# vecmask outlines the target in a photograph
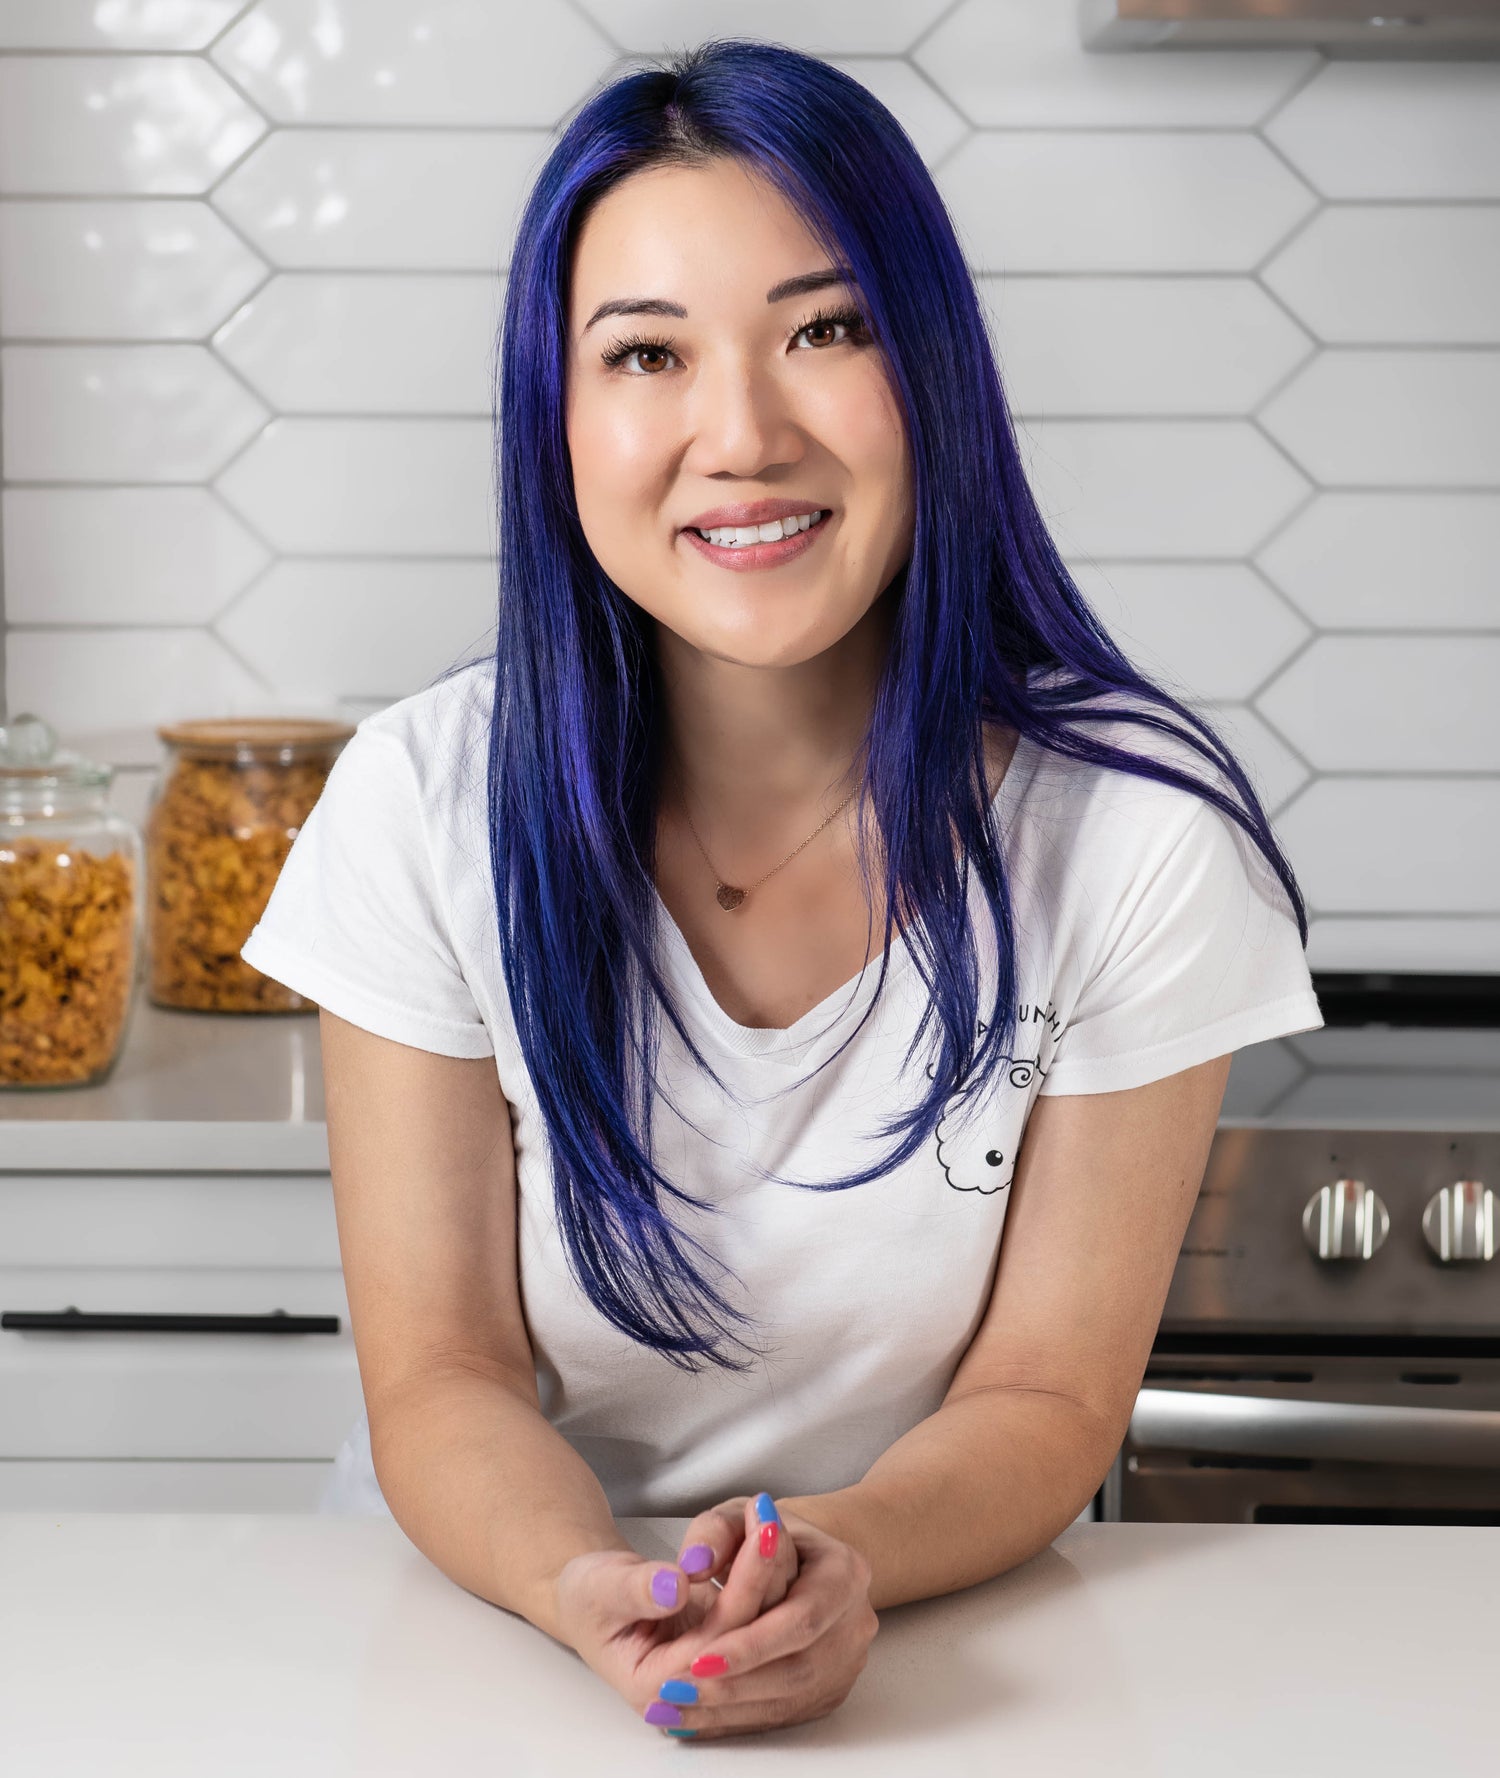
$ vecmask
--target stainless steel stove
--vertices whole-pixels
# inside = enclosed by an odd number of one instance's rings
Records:
[[[1197,1207],[1190,1223],[1126,1440],[1096,1503],[1102,1519],[1143,1521],[1500,1524],[1500,977],[1318,976],[1325,1030],[1238,1052]]]

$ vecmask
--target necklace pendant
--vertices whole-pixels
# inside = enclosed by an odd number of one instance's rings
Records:
[[[722,883],[717,887],[716,898],[719,906],[726,911],[731,911],[740,906],[745,899],[746,891],[741,888]]]

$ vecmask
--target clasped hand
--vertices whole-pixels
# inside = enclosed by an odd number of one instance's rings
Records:
[[[559,1621],[565,1635],[584,1661],[650,1722],[673,1734],[705,1739],[766,1730],[826,1716],[845,1700],[864,1665],[879,1622],[869,1598],[870,1565],[858,1551],[793,1512],[782,1519],[768,1495],[734,1497],[697,1516],[686,1529],[677,1566],[616,1550],[592,1552],[570,1560],[556,1581]],[[692,1573],[682,1567],[681,1557],[691,1559],[699,1546]]]

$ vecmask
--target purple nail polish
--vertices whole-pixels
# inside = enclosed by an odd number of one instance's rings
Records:
[[[657,1700],[647,1706],[644,1713],[644,1719],[647,1723],[659,1726],[680,1726],[682,1722],[682,1712],[675,1705]]]
[[[711,1546],[699,1543],[688,1547],[682,1554],[679,1564],[688,1574],[697,1574],[705,1571],[713,1565],[714,1553]]]
[[[657,1603],[665,1607],[675,1606],[678,1601],[678,1576],[672,1569],[660,1568],[653,1575],[651,1585],[652,1594]]]

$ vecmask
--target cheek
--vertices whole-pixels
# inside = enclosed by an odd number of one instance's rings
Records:
[[[639,513],[642,495],[656,480],[663,446],[644,404],[638,408],[628,403],[592,403],[582,397],[569,408],[568,441],[579,512],[586,518],[591,514],[607,521],[618,509]]]
[[[856,379],[846,386],[829,392],[826,400],[820,403],[816,424],[820,438],[874,498],[867,511],[872,523],[882,527],[900,522],[900,515],[908,503],[910,474],[907,448],[899,407],[882,375]]]

